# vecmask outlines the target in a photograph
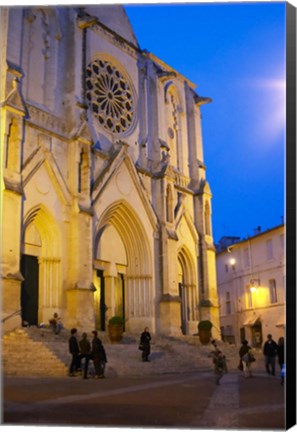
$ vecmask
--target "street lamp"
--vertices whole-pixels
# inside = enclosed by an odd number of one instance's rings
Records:
[[[231,265],[233,270],[235,270],[235,264],[236,262],[235,258],[231,258],[230,261],[230,265]]]

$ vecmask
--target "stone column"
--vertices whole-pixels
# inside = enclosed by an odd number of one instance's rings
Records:
[[[148,157],[151,167],[153,171],[158,170],[160,165],[160,148],[159,139],[158,100],[158,78],[157,74],[156,69],[152,61],[148,60],[147,63],[147,113],[148,145]]]
[[[138,149],[138,158],[137,163],[141,168],[146,168],[147,162],[147,148],[148,144],[147,119],[146,102],[147,104],[147,94],[146,90],[147,86],[146,79],[146,61],[143,57],[139,57],[137,65],[138,65],[138,69],[139,83],[138,88],[139,100],[138,105],[139,109],[138,112],[139,126]]]
[[[185,87],[186,109],[187,128],[188,150],[188,157],[189,175],[191,179],[190,187],[194,190],[198,190],[199,186],[199,173],[198,166],[196,140],[195,109],[194,96],[193,92],[185,81]]]
[[[93,246],[92,229],[92,214],[86,211],[80,210],[76,216],[73,216],[70,222],[70,227],[68,249],[68,278],[67,301],[67,326],[71,326],[89,328],[93,328],[95,324],[95,319],[94,308],[94,290],[92,281],[93,253],[92,244]]]
[[[1,180],[1,230],[2,274],[2,317],[6,318],[20,311],[21,285],[23,278],[20,271],[20,260],[22,231],[22,206],[23,194],[21,177],[22,150],[24,135],[24,121],[25,111],[20,94],[20,85],[17,78],[13,79],[8,76],[7,82],[12,82],[12,91],[2,106],[0,115],[1,121],[0,133],[1,153],[1,169],[2,173]],[[20,314],[13,317],[6,321],[4,325],[4,330],[13,328],[21,324]],[[11,71],[11,75],[19,76],[17,71]]]

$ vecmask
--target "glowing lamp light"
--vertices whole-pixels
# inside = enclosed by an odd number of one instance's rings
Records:
[[[234,258],[231,258],[230,260],[230,264],[233,265],[235,265],[236,261]]]
[[[260,280],[258,279],[253,279],[250,281],[251,285],[250,288],[251,292],[256,292],[258,287],[260,286]]]

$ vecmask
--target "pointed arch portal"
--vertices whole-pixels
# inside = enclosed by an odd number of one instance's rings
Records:
[[[189,326],[190,321],[198,321],[198,297],[196,281],[195,274],[195,266],[192,258],[189,252],[186,247],[182,247],[178,254],[178,273],[179,291],[179,295],[181,299],[181,329],[183,334],[188,334]]]
[[[112,314],[119,314],[124,317],[130,330],[135,326],[137,327],[137,321],[144,323],[143,319],[148,320],[152,318],[154,297],[152,279],[152,255],[146,233],[143,225],[133,208],[126,201],[118,201],[109,207],[103,214],[97,226],[97,232],[95,240],[95,259],[100,262],[104,270],[104,281],[100,281],[104,283],[105,292],[100,295],[104,295],[105,301],[104,309],[107,309],[109,319]],[[106,234],[108,241],[103,239]],[[103,242],[105,247],[102,247]]]
[[[21,268],[24,278],[21,289],[21,299],[22,319],[32,325],[36,325],[50,317],[53,311],[61,307],[61,295],[62,291],[61,272],[61,245],[59,229],[51,213],[43,206],[37,206],[29,212],[25,218],[23,229]]]

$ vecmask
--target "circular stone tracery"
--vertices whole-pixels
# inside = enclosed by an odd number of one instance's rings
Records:
[[[124,77],[119,70],[108,61],[98,59],[88,65],[86,72],[86,95],[90,107],[101,125],[110,132],[119,134],[125,132],[131,127],[134,116],[134,102],[131,88]]]

